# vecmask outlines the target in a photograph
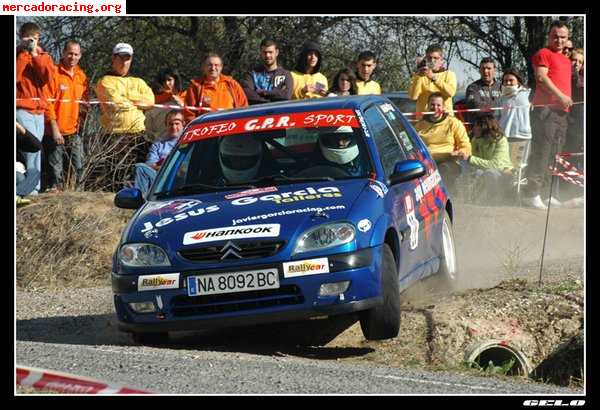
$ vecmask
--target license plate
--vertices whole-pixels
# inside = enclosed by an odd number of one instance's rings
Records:
[[[196,296],[218,294],[231,293],[258,290],[271,289],[280,288],[278,272],[277,268],[239,272],[221,273],[217,274],[187,277],[187,287],[189,296]]]

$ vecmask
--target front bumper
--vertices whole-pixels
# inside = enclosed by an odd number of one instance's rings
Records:
[[[137,291],[138,275],[124,275],[112,274],[112,280],[114,299],[120,330],[132,332],[147,332],[192,330],[249,325],[274,322],[302,320],[314,317],[351,313],[369,309],[382,303],[380,280],[381,254],[381,246],[349,253],[327,256],[330,263],[330,273],[319,274],[290,278],[283,278],[282,265],[249,265],[235,268],[240,271],[278,266],[280,285],[279,289],[204,296],[188,296],[185,286],[187,276],[203,274],[211,274],[218,271],[193,271],[180,273],[180,288],[155,291]],[[333,282],[350,281],[348,289],[340,296],[319,296],[320,285]],[[152,313],[136,313],[130,307],[128,303],[152,301],[158,310]]]

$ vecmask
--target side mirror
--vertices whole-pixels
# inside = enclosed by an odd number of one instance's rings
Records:
[[[396,163],[394,167],[394,171],[389,179],[391,185],[407,181],[418,178],[426,174],[426,169],[423,163],[417,160],[404,160]]]
[[[135,188],[124,188],[117,193],[114,199],[114,203],[116,207],[120,208],[129,209],[138,209],[143,205],[145,201],[143,197],[142,193],[139,189]]]

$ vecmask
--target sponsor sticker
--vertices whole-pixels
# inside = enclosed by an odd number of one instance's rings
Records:
[[[285,216],[305,213],[330,211],[331,210],[342,210],[346,209],[345,205],[332,205],[334,206],[318,207],[307,207],[299,209],[286,209],[281,211],[258,215],[247,216],[243,218],[232,219],[232,224],[236,225],[244,223],[258,221],[281,216]]]
[[[162,227],[167,225],[173,222],[184,220],[190,217],[195,217],[214,212],[218,211],[220,208],[216,205],[212,205],[204,208],[200,208],[176,214],[171,217],[164,218],[160,220],[153,224],[152,222],[148,221],[144,222],[144,227],[140,232],[146,234],[153,235],[154,230],[158,227]]]
[[[293,113],[283,115],[263,116],[237,119],[225,121],[217,121],[202,123],[192,127],[180,138],[182,144],[213,137],[237,134],[244,132],[248,132],[270,130],[278,130],[290,128],[325,127],[330,127],[348,125],[356,129],[358,125],[354,111],[346,109],[334,110]]]
[[[177,212],[181,212],[192,208],[202,203],[201,201],[192,199],[178,199],[174,200],[170,200],[165,202],[161,202],[151,203],[145,208],[144,213],[157,215],[161,213],[166,211]]]
[[[271,192],[275,192],[278,190],[277,187],[273,186],[271,187],[265,187],[247,190],[246,190],[232,194],[227,195],[223,198],[228,199],[234,199],[248,196],[257,195],[263,193]]]
[[[362,232],[366,232],[370,230],[372,226],[372,225],[369,219],[364,219],[360,221],[359,221],[357,225],[358,229]]]
[[[380,107],[382,109],[383,113],[393,112],[394,111],[394,107],[389,103],[383,103],[385,104],[381,104]]]
[[[269,237],[275,237],[279,236],[280,230],[280,224],[265,224],[263,225],[250,225],[231,227],[223,227],[185,233],[183,241],[183,245],[238,239]]]
[[[441,177],[437,169],[428,176],[419,184],[418,184],[414,190],[416,202],[420,202],[422,198],[426,195],[436,186],[441,182]]]
[[[328,258],[318,258],[309,260],[289,262],[283,263],[284,277],[286,278],[325,273],[329,273],[329,267]]]
[[[401,131],[399,134],[399,136],[402,142],[407,149],[408,150],[412,151],[414,147],[413,146],[412,142],[410,140],[406,131]]]
[[[369,186],[380,198],[384,198],[388,191],[388,187],[383,183],[377,180],[371,180],[369,184]]]
[[[278,204],[292,203],[307,200],[313,200],[327,198],[338,198],[343,196],[338,187],[323,187],[316,189],[312,187],[308,187],[301,190],[290,192],[285,192],[278,194],[269,194],[258,197],[253,196],[240,198],[234,200],[230,203],[235,206],[252,204],[258,201],[272,201]]]
[[[163,289],[174,289],[179,288],[179,273],[173,273],[171,274],[165,274],[149,275],[139,276],[138,281],[138,291],[160,290]]]
[[[418,245],[419,223],[418,219],[416,218],[415,209],[412,196],[409,194],[404,197],[405,203],[405,210],[408,224],[410,228],[410,249],[412,250],[416,249]]]

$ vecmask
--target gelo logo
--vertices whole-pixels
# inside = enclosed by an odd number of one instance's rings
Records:
[[[577,407],[585,405],[585,400],[572,400],[568,401],[558,400],[526,400],[523,402],[523,406],[545,406],[543,407],[550,406],[570,406]]]

